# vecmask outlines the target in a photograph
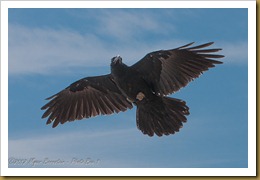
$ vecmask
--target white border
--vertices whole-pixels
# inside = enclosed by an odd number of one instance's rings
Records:
[[[256,58],[256,2],[252,2],[251,8],[248,8],[248,168],[250,169],[254,169],[256,170],[256,119],[256,67],[257,69],[256,63],[257,59]],[[255,170],[255,174],[256,176],[256,172]]]
[[[1,4],[1,73],[1,176],[255,176],[256,174],[256,22],[256,1],[2,1]],[[33,172],[31,168],[8,168],[8,83],[8,8],[79,8],[77,7],[84,8],[248,8],[248,32],[250,32],[248,36],[248,91],[248,168],[177,168],[179,169],[171,168],[116,168],[44,168],[33,168]]]
[[[255,1],[248,2],[247,0],[241,1],[243,0],[237,1],[204,1],[191,1],[2,1],[2,7],[9,8],[248,8],[250,3],[252,9],[252,5],[256,6]]]

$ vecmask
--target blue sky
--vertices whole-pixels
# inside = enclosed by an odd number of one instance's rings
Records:
[[[10,163],[8,167],[130,167],[215,168],[248,167],[247,150],[248,117],[247,106],[248,95],[247,24],[247,9],[215,9],[210,9],[9,9],[9,107],[9,159],[27,159],[28,163],[24,165]],[[120,54],[126,64],[130,65],[142,58],[145,54],[155,50],[174,48],[191,42],[204,43],[214,41],[213,47],[223,48],[222,54],[226,56],[223,60],[224,64],[210,70],[172,96],[185,100],[190,108],[190,114],[183,128],[175,135],[160,137],[149,137],[142,134],[136,127],[135,116],[135,108],[126,112],[107,116],[102,116],[61,125],[54,129],[45,125],[46,119],[41,119],[42,112],[40,108],[46,103],[44,99],[61,90],[73,82],[83,77],[105,74],[110,72],[110,59],[114,56]],[[64,163],[42,163],[43,160],[64,160]],[[30,160],[40,161],[33,166]],[[84,163],[86,159],[93,163]]]

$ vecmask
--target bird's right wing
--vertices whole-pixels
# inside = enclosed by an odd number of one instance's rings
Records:
[[[47,124],[54,122],[52,127],[56,127],[60,123],[62,124],[68,121],[80,120],[80,119],[92,117],[101,114],[111,114],[115,112],[125,111],[129,108],[130,109],[133,107],[131,102],[128,101],[121,93],[113,81],[111,75],[105,75],[101,76],[91,77],[84,78],[71,84],[71,85],[66,88],[58,93],[48,98],[49,102],[40,109],[46,110],[42,117],[43,118],[49,117],[47,121]]]

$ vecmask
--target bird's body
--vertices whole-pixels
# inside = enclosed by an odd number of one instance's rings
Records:
[[[186,86],[189,82],[198,77],[205,71],[217,64],[223,63],[210,58],[222,58],[222,55],[210,54],[218,51],[222,49],[201,49],[214,43],[209,43],[198,46],[188,48],[192,43],[175,49],[155,51],[148,54],[134,65],[128,66],[122,62],[122,58],[119,55],[111,59],[111,74],[93,77],[87,77],[75,82],[60,92],[50,97],[50,102],[41,108],[46,110],[42,118],[49,116],[47,124],[54,122],[52,127],[56,127],[60,123],[62,124],[68,121],[78,120],[95,116],[101,114],[109,114],[116,113],[130,109],[135,105],[137,106],[136,118],[137,126],[143,133],[152,136],[155,134],[159,136],[173,134],[179,130],[187,120],[186,117],[189,113],[189,109],[185,101],[176,98],[166,97],[169,94],[173,93]]]
[[[146,99],[147,98],[152,98],[154,95],[151,89],[147,83],[142,77],[139,72],[129,67],[123,63],[119,63],[115,64],[111,63],[111,72],[112,78],[116,85],[125,97],[126,97],[132,102],[136,103],[136,102],[140,100],[137,98],[138,94],[143,93]]]

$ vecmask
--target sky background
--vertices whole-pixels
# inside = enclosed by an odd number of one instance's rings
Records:
[[[248,168],[248,110],[248,81],[247,36],[248,32],[247,9],[179,9],[9,9],[9,68],[9,95],[8,99],[9,117],[9,167],[148,167],[197,168]],[[154,50],[175,48],[191,42],[205,43],[215,41],[214,48],[224,48],[220,53],[226,56],[221,60],[225,63],[210,70],[184,88],[170,96],[185,100],[190,108],[190,113],[188,121],[180,131],[174,135],[159,137],[149,137],[141,133],[136,126],[136,107],[127,112],[66,123],[55,128],[45,125],[46,119],[41,120],[42,112],[40,108],[48,101],[44,99],[58,92],[73,82],[84,77],[110,73],[110,59],[114,56],[120,54],[126,64],[131,65],[140,59],[146,54]],[[21,158],[25,163],[21,165]]]

